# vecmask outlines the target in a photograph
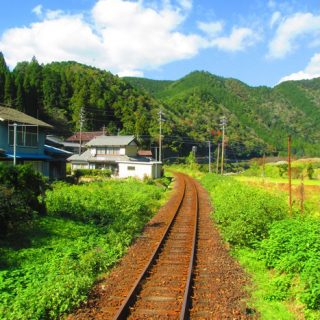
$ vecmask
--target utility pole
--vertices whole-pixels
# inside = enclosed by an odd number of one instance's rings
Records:
[[[289,208],[290,216],[292,216],[292,193],[291,176],[291,135],[289,135],[288,138],[288,179],[289,203]]]
[[[159,138],[159,160],[161,163],[162,159],[162,121],[163,121],[162,117],[163,113],[162,114],[162,109],[160,109],[159,116],[159,129],[160,133]]]
[[[17,123],[15,123],[13,124],[14,130],[14,134],[13,149],[13,154],[14,156],[13,161],[13,165],[16,166],[16,154],[17,138],[17,125],[18,127]]]
[[[81,106],[80,113],[80,132],[79,143],[80,141],[79,146],[79,155],[81,155],[82,139],[82,128],[84,120],[84,112],[82,107]]]
[[[224,171],[224,157],[225,141],[225,127],[227,123],[227,121],[225,117],[223,116],[220,123],[222,127],[222,144],[221,161],[221,175],[223,175]]]
[[[216,174],[218,174],[219,170],[219,164],[220,150],[220,143],[218,143],[217,157],[216,168]]]
[[[209,168],[209,173],[211,173],[211,142],[209,139],[208,143],[209,155],[208,162],[209,160],[209,165],[208,170]]]

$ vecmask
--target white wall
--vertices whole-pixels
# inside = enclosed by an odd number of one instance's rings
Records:
[[[146,176],[152,178],[156,178],[160,177],[161,168],[161,164],[157,164],[157,170],[155,164],[156,163],[148,162],[143,163],[141,162],[125,162],[121,163],[120,161],[119,166],[119,177],[121,178],[134,177],[142,179]]]

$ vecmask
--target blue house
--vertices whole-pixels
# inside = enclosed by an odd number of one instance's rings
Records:
[[[14,157],[14,124],[17,124],[16,128],[16,164],[31,164],[34,169],[40,172],[44,175],[52,179],[57,179],[65,177],[66,158],[70,156],[72,153],[45,145],[46,132],[54,127],[42,121],[25,114],[17,110],[0,105],[0,162],[13,163]]]

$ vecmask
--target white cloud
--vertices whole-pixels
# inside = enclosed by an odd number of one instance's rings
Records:
[[[73,60],[105,69],[121,75],[143,75],[143,70],[154,69],[171,62],[191,58],[204,48],[217,48],[228,51],[234,51],[243,50],[254,43],[257,38],[252,30],[247,28],[234,28],[228,37],[218,36],[223,27],[221,22],[203,23],[198,24],[199,28],[206,33],[206,36],[195,33],[182,33],[181,27],[192,7],[192,0],[176,0],[174,6],[172,0],[162,0],[161,4],[145,0],[128,1],[124,0],[98,0],[88,15],[69,15],[60,10],[52,11],[41,8],[35,9],[42,16],[42,20],[27,27],[13,28],[3,33],[0,39],[0,47],[10,67],[14,67],[18,61],[30,60],[35,55],[40,63],[47,63],[53,61]]]
[[[94,20],[96,22],[103,44],[106,49],[106,58],[112,66],[121,66],[119,72],[134,70],[135,71],[146,68],[155,68],[161,65],[172,61],[189,58],[197,54],[204,42],[200,36],[194,34],[186,35],[175,30],[184,20],[184,16],[180,12],[181,8],[170,7],[167,5],[160,10],[144,7],[141,2],[129,2],[114,0],[100,0],[95,6],[92,11]]]
[[[237,51],[242,51],[246,49],[248,47],[253,45],[259,40],[259,36],[251,29],[247,28],[235,28],[237,27],[233,28],[231,34],[227,37],[220,37],[216,38],[211,41],[211,45],[216,47],[220,49],[221,50],[234,52]]]
[[[51,20],[47,20],[33,24],[29,27],[9,29],[3,36],[0,42],[0,46],[5,56],[7,62],[10,66],[14,66],[18,61],[29,60],[35,55],[41,63],[47,63],[52,61],[75,60],[83,63],[94,64],[94,59],[97,55],[101,57],[103,50],[99,39],[92,31],[89,26],[83,23],[82,16],[66,16]]]
[[[32,12],[38,16],[39,18],[42,14],[42,5],[38,5],[32,9]]]
[[[210,37],[216,37],[223,29],[223,23],[219,21],[217,22],[211,22],[207,23],[203,22],[198,22],[197,26],[198,26],[199,29],[205,33]]]
[[[179,3],[183,9],[188,11],[192,9],[192,0],[178,0]]]
[[[124,76],[131,77],[143,77],[144,73],[142,71],[136,70],[123,70],[120,72],[118,72],[118,76],[121,77],[126,77]]]
[[[280,12],[278,11],[277,11],[273,13],[271,18],[270,21],[270,27],[272,28],[280,21],[282,16]]]
[[[45,18],[49,20],[53,20],[64,16],[64,12],[61,10],[47,10],[45,14]]]
[[[278,83],[282,82],[292,80],[313,79],[314,78],[320,77],[320,53],[318,53],[313,56],[305,69],[301,71],[294,73],[291,74],[282,78]]]
[[[310,13],[297,13],[285,19],[283,19],[278,28],[274,37],[269,44],[269,51],[268,56],[272,58],[282,58],[294,51],[297,46],[297,39],[302,36],[308,35],[314,37],[319,33],[320,29],[320,15],[318,16],[314,15]]]

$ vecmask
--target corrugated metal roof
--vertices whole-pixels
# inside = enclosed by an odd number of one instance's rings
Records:
[[[49,156],[44,154],[40,154],[26,153],[17,153],[16,156],[17,159],[21,159],[36,160],[52,160],[52,157]],[[14,154],[10,152],[9,152],[5,154],[7,155],[6,156],[10,158],[14,158]]]
[[[62,149],[47,145],[44,145],[44,149],[50,153],[57,154],[66,155],[64,156],[69,156],[73,154],[73,153]]]
[[[9,121],[21,123],[26,124],[37,125],[42,127],[53,128],[52,126],[42,121],[32,117],[24,113],[19,111],[12,108],[5,107],[0,105],[0,121]]]
[[[132,135],[130,136],[100,136],[96,137],[87,143],[86,146],[90,147],[91,146],[126,146],[130,144],[136,138]]]

